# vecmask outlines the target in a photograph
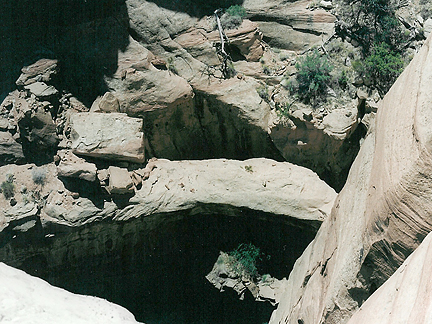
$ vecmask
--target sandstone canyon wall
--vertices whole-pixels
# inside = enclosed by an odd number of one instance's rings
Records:
[[[431,202],[430,179],[431,168],[429,115],[432,107],[430,87],[432,81],[431,48],[431,37],[399,78],[384,99],[378,111],[376,127],[367,137],[352,167],[346,184],[336,201],[330,217],[324,222],[315,239],[297,262],[290,276],[285,294],[270,323],[346,323],[352,314],[378,287],[382,285],[420,243],[431,229]]]

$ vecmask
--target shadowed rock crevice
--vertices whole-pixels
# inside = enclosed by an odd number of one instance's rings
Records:
[[[0,85],[0,99],[4,98],[6,94],[15,88],[15,81],[18,77],[22,67],[33,63],[40,58],[55,58],[59,60],[60,72],[58,80],[62,88],[71,92],[84,103],[90,105],[97,95],[102,94],[107,89],[102,77],[113,74],[117,68],[118,50],[124,50],[128,43],[128,16],[124,0],[106,0],[98,1],[94,0],[82,1],[78,0],[66,1],[44,0],[38,1],[20,0],[16,1],[6,0],[2,5],[2,9],[0,13],[0,56],[1,60],[0,71],[2,78]]]
[[[2,260],[29,273],[40,277],[57,286],[63,287],[74,292],[102,297],[125,307],[135,315],[138,321],[149,323],[262,323],[268,321],[273,307],[267,303],[256,303],[248,294],[243,302],[239,300],[237,295],[231,292],[221,293],[205,280],[205,276],[211,269],[221,250],[234,250],[240,243],[250,242],[259,247],[270,259],[261,265],[259,272],[270,273],[277,278],[287,277],[296,259],[315,235],[315,229],[307,222],[241,208],[227,210],[227,215],[211,213],[214,208],[197,208],[187,211],[150,216],[123,222],[103,221],[79,228],[62,227],[58,225],[53,228],[35,228],[24,234],[6,238],[0,252]],[[8,235],[6,229],[0,236]],[[31,253],[27,248],[32,245]]]

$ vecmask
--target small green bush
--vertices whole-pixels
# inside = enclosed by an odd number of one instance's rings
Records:
[[[15,186],[13,182],[13,175],[9,174],[6,176],[6,180],[1,183],[0,188],[0,189],[3,194],[5,198],[5,199],[9,199],[13,197],[14,196]]]
[[[345,90],[347,88],[349,80],[348,74],[347,74],[346,70],[342,70],[342,71],[338,77],[337,81],[341,89]]]
[[[375,44],[371,51],[371,54],[364,59],[363,62],[357,62],[353,66],[359,74],[371,80],[374,86],[377,88],[381,95],[384,95],[389,89],[403,70],[405,63],[401,55],[390,48],[388,44],[385,43]]]
[[[256,90],[258,94],[264,101],[268,102],[270,99],[268,91],[268,86],[266,85],[264,86],[259,86]]]
[[[247,13],[245,8],[239,5],[231,5],[226,11],[226,13],[232,16],[238,16],[242,18],[246,17]]]
[[[261,253],[260,249],[251,243],[246,244],[242,243],[235,250],[228,253],[235,261],[230,265],[233,269],[239,276],[244,275],[248,276],[255,279],[258,275],[257,262],[261,260]]]
[[[263,70],[263,73],[267,75],[271,75],[273,71],[272,70],[268,65],[264,65],[262,66]]]
[[[174,59],[173,57],[169,57],[167,60],[167,67],[168,71],[169,71],[177,75],[179,74],[177,69],[175,65]]]
[[[321,56],[318,50],[314,50],[299,60],[299,62],[295,65],[298,71],[296,75],[296,80],[298,84],[298,94],[300,98],[306,102],[310,102],[312,99],[315,100],[319,97],[324,96],[327,89],[327,85],[331,78],[330,72],[331,72],[333,68],[325,56]]]
[[[222,16],[220,20],[223,28],[226,29],[234,29],[239,27],[242,23],[243,19],[246,15],[246,9],[241,6],[237,5],[233,5],[228,8]]]
[[[246,165],[245,167],[245,171],[250,172],[248,173],[253,173],[253,169],[251,165]]]

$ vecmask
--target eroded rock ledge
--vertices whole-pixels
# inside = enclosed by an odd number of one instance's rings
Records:
[[[311,221],[312,226],[318,225],[329,213],[336,196],[336,192],[309,170],[286,162],[278,162],[266,159],[252,159],[244,161],[226,160],[182,161],[152,160],[146,168],[128,172],[126,168],[110,167],[106,170],[98,170],[99,180],[107,181],[107,187],[114,196],[110,196],[102,191],[97,182],[85,181],[94,178],[95,166],[77,158],[68,161],[66,152],[58,167],[54,163],[41,167],[33,165],[10,165],[1,167],[2,182],[12,175],[15,188],[14,207],[7,207],[11,203],[2,196],[0,200],[3,207],[0,212],[1,229],[22,225],[28,215],[27,210],[35,210],[30,216],[33,226],[39,218],[43,226],[50,223],[72,226],[78,226],[106,218],[125,221],[131,218],[141,217],[154,214],[174,212],[180,210],[202,209],[204,205],[210,210],[215,206],[222,206],[222,209],[245,208],[305,221]],[[124,199],[123,206],[116,204],[115,194],[131,194]],[[74,186],[68,179],[76,179]],[[58,178],[57,174],[62,175],[63,181]],[[38,175],[44,179],[37,180]]]

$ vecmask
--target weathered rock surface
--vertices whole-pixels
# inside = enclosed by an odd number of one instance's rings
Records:
[[[112,78],[106,78],[108,86],[113,89],[114,95],[118,98],[121,112],[125,112],[132,116],[142,116],[145,111],[166,108],[172,109],[180,106],[191,105],[193,94],[192,88],[184,79],[169,71],[156,69],[150,62],[155,56],[136,41],[130,38],[128,46],[125,51],[119,53],[118,63],[118,67]]]
[[[432,97],[429,90],[432,82],[432,55],[430,37],[387,94],[378,110],[376,132],[372,132],[365,140],[349,174],[347,183],[337,199],[331,215],[323,224],[315,239],[297,262],[289,278],[287,287],[278,308],[273,315],[270,323],[297,323],[301,320],[305,323],[346,323],[354,312],[379,286],[383,284],[432,229],[430,218],[432,212],[431,173],[431,139],[430,122]]]
[[[432,254],[432,234],[429,234],[416,250],[411,254],[391,277],[376,291],[372,295],[350,319],[348,324],[360,324],[364,323],[373,324],[379,324],[430,323],[432,316],[432,303],[430,294],[432,278],[432,270],[430,266]]]
[[[60,162],[57,169],[58,176],[63,177],[69,177],[76,178],[92,182],[96,180],[96,176],[97,168],[95,164],[87,162],[83,159],[78,157],[69,151],[61,151],[57,153],[60,158]]]
[[[133,192],[133,183],[130,175],[127,169],[113,166],[108,167],[108,180],[109,180],[107,188],[108,192],[112,194],[124,194],[128,193]]]
[[[57,94],[59,92],[53,86],[45,84],[44,82],[34,82],[34,83],[24,86],[25,89],[28,90],[37,97],[42,98],[50,97]]]
[[[321,9],[310,11],[308,8],[312,1],[306,0],[290,2],[282,1],[268,1],[246,0],[243,5],[246,9],[248,13],[248,18],[257,22],[266,42],[270,45],[276,47],[300,52],[308,49],[313,46],[320,45],[330,37],[334,32],[334,25],[335,17],[326,11]]]
[[[177,36],[174,40],[185,49],[196,59],[210,66],[220,64],[213,43],[220,42],[220,38],[218,30],[213,30],[213,24],[209,23],[201,22],[202,27],[190,30]],[[241,59],[251,62],[257,62],[262,56],[264,52],[264,46],[262,40],[262,35],[258,28],[257,24],[248,20],[244,20],[242,24],[236,29],[230,29],[226,30],[226,35],[230,41],[230,45],[239,51],[235,54],[243,57],[235,57],[236,60]]]
[[[22,149],[22,145],[15,141],[12,135],[8,132],[0,131],[0,165],[4,165],[10,163],[19,163],[24,161],[24,155]]]
[[[317,114],[309,109],[290,110],[284,118],[276,118],[271,122],[270,129],[270,136],[284,158],[288,161],[310,168],[316,172],[329,183],[339,189],[344,182],[348,170],[358,151],[359,143],[359,139],[363,136],[362,128],[359,128],[359,118],[356,106],[342,109],[335,109],[324,116]]]
[[[130,201],[135,204],[140,204],[134,208],[140,209],[139,215],[194,208],[201,205],[218,204],[252,209],[280,215],[285,215],[299,219],[317,221],[325,219],[333,204],[336,194],[332,189],[316,176],[312,171],[286,162],[282,163],[266,159],[252,159],[244,161],[221,160],[189,161],[177,161],[159,160],[154,163],[155,167],[147,180],[143,182],[142,187]]]
[[[124,308],[100,298],[73,294],[65,290],[50,285],[46,282],[38,278],[33,277],[20,270],[15,269],[0,262],[0,293],[2,296],[0,303],[0,321],[3,323],[31,323],[35,324],[56,323],[60,324],[73,323],[79,324],[116,323],[138,323],[130,312]]]
[[[22,72],[16,83],[19,86],[27,86],[36,82],[40,82],[49,83],[58,72],[58,61],[50,59],[41,59],[36,62],[28,66],[22,68],[21,71]]]
[[[112,113],[108,114],[98,113],[72,113],[69,120],[70,134],[69,138],[71,142],[70,146],[75,154],[100,158],[107,159],[136,162],[140,163],[144,162],[144,136],[142,130],[142,120],[138,118],[133,118],[121,113]]]
[[[39,182],[35,181],[33,175],[39,169],[33,165],[9,165],[0,168],[0,174],[4,174],[4,179],[0,178],[0,182],[4,180],[8,174],[13,174],[15,190],[14,198],[17,202],[14,210],[33,210],[35,202],[41,210],[30,214],[32,222],[39,217],[42,225],[57,224],[72,226],[78,226],[106,218],[125,220],[149,215],[187,210],[204,213],[216,210],[216,206],[230,214],[237,208],[245,208],[280,215],[299,220],[310,221],[310,227],[318,226],[328,215],[337,194],[310,170],[287,163],[281,163],[266,159],[253,159],[244,161],[220,160],[170,162],[166,160],[151,161],[151,167],[133,172],[143,175],[140,189],[134,188],[131,173],[124,169],[111,166],[102,178],[108,180],[107,189],[113,194],[135,193],[125,208],[109,201],[102,201],[95,203],[104,197],[99,193],[91,200],[92,187],[70,188],[56,177],[57,168],[54,163],[47,165],[44,170],[45,178]],[[18,227],[25,221],[18,216],[27,212],[11,212],[8,200],[0,196],[1,207],[0,212],[0,230],[9,227],[21,231]],[[74,196],[77,191],[83,193],[83,197]]]

